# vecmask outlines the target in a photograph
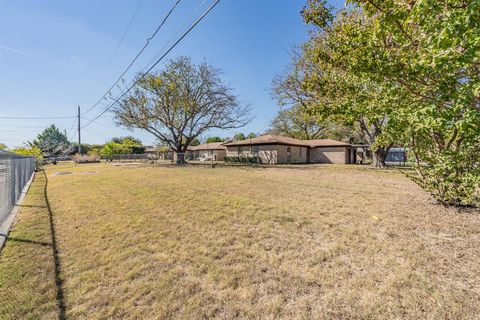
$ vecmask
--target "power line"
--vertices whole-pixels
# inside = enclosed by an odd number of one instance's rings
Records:
[[[78,119],[76,117],[75,120],[73,124],[69,130],[68,131],[67,136],[70,135],[75,127],[75,126],[77,123]],[[70,139],[69,140],[72,138],[73,138],[75,132],[74,131]]]
[[[203,0],[201,4],[195,9],[193,13],[190,17],[188,21],[180,28],[177,31],[170,39],[147,64],[141,71],[142,72],[147,69],[149,65],[153,63],[171,43],[173,43],[175,39],[182,31],[183,30],[187,28],[189,24],[193,22],[197,13],[203,6],[208,0]]]
[[[173,6],[164,18],[161,23],[150,37],[146,39],[146,43],[143,47],[137,54],[127,67],[117,79],[114,83],[100,99],[84,112],[83,111],[83,115],[86,114],[95,108],[99,103],[103,101],[110,92],[118,83],[122,78],[130,69],[144,51],[148,46],[150,42],[157,34],[163,26],[170,16],[181,0],[177,0]]]
[[[98,115],[93,119],[91,120],[85,125],[81,128],[84,128],[94,122],[110,109],[117,103],[140,81],[159,63],[162,61],[165,56],[169,53],[197,26],[220,1],[221,0],[216,0],[195,22],[164,54],[144,73],[138,78],[133,83],[129,88],[125,91],[112,103]]]
[[[5,119],[24,120],[44,120],[63,119],[68,119],[75,118],[75,116],[66,116],[48,117],[16,117],[0,116],[0,119]]]
[[[109,59],[105,65],[101,73],[97,79],[87,95],[84,99],[84,101],[91,95],[93,91],[98,85],[105,74],[106,71],[110,65],[117,53],[126,36],[130,29],[139,11],[143,4],[144,0],[141,0],[138,5],[127,26],[125,30],[118,43]]]
[[[16,125],[4,124],[0,124],[0,127],[5,127],[22,128],[30,129],[35,128],[45,128],[45,126],[43,125]],[[62,127],[58,129],[63,129],[63,127]]]

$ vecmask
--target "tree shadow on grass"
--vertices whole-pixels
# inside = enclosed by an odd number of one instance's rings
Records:
[[[8,241],[24,243],[41,245],[44,246],[48,247],[52,246],[52,244],[47,242],[36,241],[34,240],[26,239],[11,237],[8,236],[0,233],[0,237],[4,237],[8,239]]]
[[[61,278],[61,260],[60,262],[58,247],[56,238],[55,223],[54,223],[52,210],[49,202],[48,195],[48,179],[46,174],[44,170],[42,170],[45,180],[44,189],[45,203],[48,210],[49,217],[49,221],[51,236],[51,244],[54,262],[55,279],[56,291],[56,296],[58,311],[59,312],[58,317],[61,320],[66,319],[66,310],[64,296],[63,285],[63,281]]]
[[[53,260],[55,289],[56,311],[51,310],[58,314],[58,319],[62,320],[66,319],[66,310],[64,298],[63,283],[61,276],[61,264],[57,242],[55,224],[53,215],[48,196],[48,179],[46,173],[43,171],[37,173],[35,179],[37,183],[29,189],[28,193],[29,197],[33,194],[43,196],[33,196],[34,201],[33,204],[22,204],[17,206],[25,208],[42,208],[42,211],[34,211],[37,220],[34,227],[28,225],[31,221],[27,222],[27,226],[19,227],[19,232],[8,234],[0,233],[0,237],[6,238],[8,243],[15,243],[35,246],[33,251],[38,253],[42,256],[41,250],[38,246],[44,247],[43,254],[52,255]],[[36,309],[35,303],[29,305],[29,301],[24,301],[22,297],[34,296],[37,292],[26,291],[22,293],[23,290],[36,290],[27,284],[22,287],[22,280],[18,279],[18,287],[13,290],[13,297],[11,301],[16,301],[17,305],[12,305],[14,309]],[[10,310],[9,297],[0,295],[0,303],[5,308],[0,308],[0,319],[4,315],[12,314],[12,318],[19,319],[19,315],[24,312],[38,315],[36,310]],[[45,234],[48,238],[37,239],[39,233],[37,228],[42,228],[40,234]],[[20,258],[13,253],[12,257],[20,259],[16,262],[20,262],[29,255]],[[24,235],[15,237],[16,233]],[[30,253],[34,258],[35,253]],[[20,251],[28,254],[28,251]],[[0,286],[2,285],[0,276]],[[48,209],[48,218],[46,213]],[[11,275],[15,275],[14,271]],[[30,192],[35,189],[35,192]],[[49,251],[51,247],[51,254]]]

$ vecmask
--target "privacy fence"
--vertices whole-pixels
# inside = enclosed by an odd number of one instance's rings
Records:
[[[12,153],[0,151],[0,226],[8,216],[19,199],[25,186],[32,176],[35,169],[35,157],[22,156]]]

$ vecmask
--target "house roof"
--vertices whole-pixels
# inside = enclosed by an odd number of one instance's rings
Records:
[[[223,142],[216,142],[212,143],[209,143],[201,144],[197,146],[189,146],[188,149],[190,151],[210,150],[226,150],[226,148],[223,144]]]
[[[256,145],[263,144],[280,144],[289,145],[304,146],[308,146],[303,141],[289,137],[272,135],[263,135],[254,138],[227,143],[223,144],[228,147],[231,146]]]
[[[323,147],[342,146],[352,146],[348,143],[331,139],[316,139],[314,140],[302,140],[306,143],[311,147],[313,148],[318,147]]]
[[[331,139],[302,140],[292,138],[283,136],[269,135],[263,135],[258,137],[253,138],[239,141],[235,141],[230,143],[224,143],[224,145],[228,147],[233,146],[256,145],[263,144],[278,144],[299,146],[312,147],[310,148],[321,147],[344,146],[350,146],[350,144],[343,142]]]

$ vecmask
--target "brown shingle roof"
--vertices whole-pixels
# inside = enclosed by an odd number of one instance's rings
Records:
[[[224,146],[239,146],[248,145],[269,144],[283,144],[288,145],[305,146],[309,146],[304,142],[300,140],[288,137],[283,136],[267,135],[264,135],[253,138],[239,141],[235,141],[230,143],[225,143]]]
[[[190,151],[210,150],[226,150],[226,148],[223,144],[223,142],[215,142],[213,143],[207,143],[196,146],[189,146],[188,149]]]
[[[313,148],[318,147],[322,147],[341,146],[352,146],[348,143],[331,139],[317,139],[315,140],[302,140],[306,143],[311,147]]]
[[[350,146],[350,144],[343,142],[331,139],[302,140],[292,138],[283,136],[269,135],[263,135],[255,138],[238,141],[223,144],[228,147],[235,146],[253,145],[266,144],[278,144],[299,146],[312,147],[310,148],[321,147],[344,146]]]

